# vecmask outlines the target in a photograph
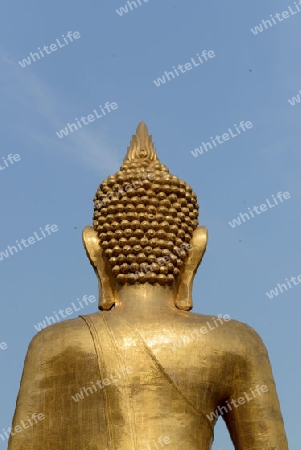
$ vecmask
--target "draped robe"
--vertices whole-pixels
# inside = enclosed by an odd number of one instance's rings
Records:
[[[154,321],[138,317],[139,330],[114,310],[81,317],[52,325],[38,333],[31,342],[26,357],[13,423],[14,435],[10,437],[8,450],[162,450],[210,450],[213,439],[213,430],[217,417],[213,420],[212,411],[224,412],[225,404],[229,411],[223,415],[236,450],[288,450],[281,412],[267,352],[261,339],[251,327],[232,320],[205,334],[201,334],[192,342],[189,336],[212,318],[196,314],[173,311],[159,315]],[[14,432],[15,428],[34,413],[44,415],[45,419],[36,423],[19,433]],[[263,385],[268,389],[263,394],[251,397],[250,390]],[[174,345],[185,334],[188,343],[178,347]],[[237,404],[238,398],[251,399]]]

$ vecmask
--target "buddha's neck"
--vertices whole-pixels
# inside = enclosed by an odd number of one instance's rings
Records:
[[[167,286],[152,285],[146,282],[145,284],[127,285],[121,287],[118,292],[118,299],[115,304],[115,310],[121,312],[134,314],[141,313],[147,314],[151,311],[153,313],[157,311],[159,313],[165,311],[175,310],[176,308],[174,304],[174,288]]]

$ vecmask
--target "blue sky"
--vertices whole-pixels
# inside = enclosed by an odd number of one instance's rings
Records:
[[[301,90],[299,44],[301,12],[255,35],[249,30],[264,20],[295,5],[288,0],[210,2],[191,0],[150,0],[121,17],[115,11],[127,2],[120,0],[80,2],[76,0],[62,3],[56,0],[46,5],[34,0],[11,2],[4,0],[0,7],[0,84],[2,113],[0,165],[10,153],[20,155],[21,160],[0,171],[1,207],[1,223],[0,252],[48,224],[56,224],[59,231],[0,262],[1,286],[0,343],[6,341],[8,348],[0,351],[0,429],[10,427],[27,347],[36,332],[34,326],[53,311],[66,307],[84,295],[97,295],[97,283],[81,242],[81,230],[92,221],[92,199],[100,182],[119,168],[132,135],[141,120],[145,121],[154,140],[160,159],[172,172],[188,182],[197,194],[200,206],[200,223],[209,230],[209,245],[194,285],[194,311],[213,315],[226,314],[255,328],[264,340],[269,352],[291,450],[298,450],[301,436],[299,424],[300,372],[299,332],[301,284],[271,299],[265,294],[279,283],[301,274],[300,245],[300,214],[301,182],[300,173],[301,103],[292,107],[288,101]],[[107,102],[117,102],[118,109],[61,139],[55,133],[77,117],[86,116]],[[175,66],[186,63],[204,50],[213,50],[216,57],[159,87],[152,82]],[[240,121],[251,121],[254,127],[195,158],[191,152],[212,136],[221,135]],[[254,206],[264,203],[279,191],[291,193],[289,199],[233,229],[228,222]],[[39,48],[54,43],[69,31],[81,33],[79,38],[24,68],[17,63]],[[216,429],[214,450],[229,450],[233,448],[224,426],[221,422]],[[95,303],[85,308],[86,313],[96,311]],[[7,444],[0,442],[0,450]]]

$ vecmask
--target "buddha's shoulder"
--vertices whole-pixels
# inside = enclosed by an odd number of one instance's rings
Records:
[[[260,351],[266,353],[266,348],[259,334],[252,327],[245,323],[233,319],[228,315],[210,316],[197,314],[193,314],[195,322],[195,326],[197,322],[201,334],[207,334],[211,341],[216,340],[221,345],[238,353],[244,354],[249,350],[251,353]]]
[[[64,351],[69,348],[70,349],[76,348],[79,350],[89,350],[89,347],[93,348],[93,342],[90,331],[85,320],[81,317],[70,319],[57,323],[53,324],[38,332],[32,339],[28,348],[28,352],[33,353],[41,352],[45,353],[54,354],[58,351]],[[87,317],[92,317],[96,314],[92,314]]]

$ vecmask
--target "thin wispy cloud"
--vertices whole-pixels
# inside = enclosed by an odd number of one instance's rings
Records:
[[[26,142],[34,142],[39,145],[39,152],[42,149],[58,153],[66,152],[73,158],[92,169],[102,172],[109,173],[116,171],[120,165],[117,151],[113,150],[104,132],[96,129],[99,125],[93,124],[95,128],[81,129],[77,133],[71,134],[63,141],[59,140],[55,132],[79,114],[84,116],[86,106],[81,107],[78,103],[74,107],[71,101],[64,98],[63,93],[56,91],[48,84],[31,70],[26,72],[17,65],[17,58],[13,58],[0,48],[0,89],[2,101],[2,106],[6,105],[9,110],[2,120],[2,124],[8,132],[15,135],[17,130],[19,138]],[[95,108],[97,101],[95,105],[91,105],[91,109]]]

